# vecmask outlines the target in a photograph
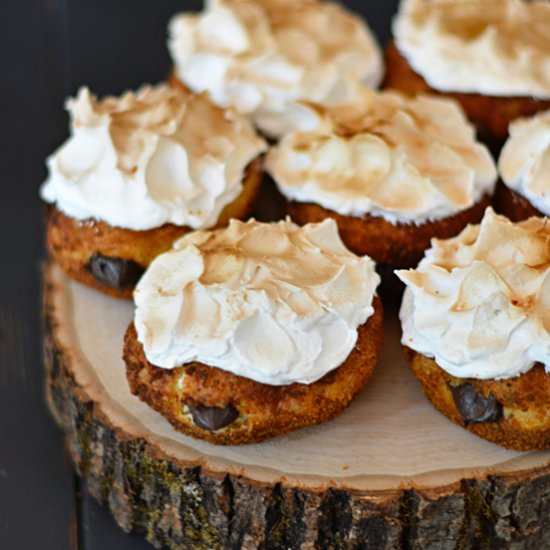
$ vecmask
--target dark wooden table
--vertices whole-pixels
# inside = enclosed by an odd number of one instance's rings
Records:
[[[67,117],[62,108],[65,96],[73,95],[81,84],[85,84],[98,94],[118,93],[146,82],[158,82],[168,73],[170,63],[166,49],[166,23],[172,14],[185,9],[200,9],[201,1],[192,0],[2,0],[0,13],[2,24],[0,51],[2,69],[0,151],[2,198],[0,202],[0,435],[0,548],[11,550],[61,550],[72,548],[87,550],[136,550],[153,548],[139,535],[125,535],[108,513],[87,495],[85,487],[76,476],[63,447],[62,436],[50,417],[44,404],[41,353],[41,314],[40,310],[42,241],[42,210],[37,191],[46,174],[44,159],[67,137]],[[398,0],[349,0],[344,3],[367,17],[383,44],[389,36],[390,20]]]

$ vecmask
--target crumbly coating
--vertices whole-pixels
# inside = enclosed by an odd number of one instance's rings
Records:
[[[80,220],[67,216],[54,206],[48,204],[47,211],[46,238],[48,250],[51,256],[56,259],[67,274],[74,279],[106,294],[120,298],[131,299],[133,288],[119,289],[99,283],[87,267],[91,256],[98,253],[109,257],[133,260],[145,269],[156,256],[170,249],[173,242],[191,230],[189,227],[167,224],[150,230],[138,231],[116,227],[104,222],[93,219]],[[261,162],[259,158],[248,166],[243,183],[243,190],[237,198],[223,209],[215,227],[223,227],[232,218],[246,219],[252,208],[261,184]]]
[[[194,362],[172,369],[159,368],[148,362],[132,322],[125,335],[123,356],[126,366],[127,376],[132,393],[161,414],[179,431],[191,436],[217,444],[232,445],[258,442],[307,426],[322,423],[340,414],[372,375],[382,343],[383,331],[383,314],[381,300],[375,296],[373,305],[375,310],[372,316],[360,327],[356,345],[344,363],[314,383],[273,386],[254,381],[217,368]],[[196,426],[187,408],[194,405],[223,408],[233,405],[239,413],[237,420],[226,427],[215,431],[209,431]]]
[[[508,137],[508,126],[515,118],[530,116],[540,111],[550,108],[550,100],[537,100],[530,97],[499,97],[476,94],[440,92],[430,87],[423,77],[415,72],[398,50],[394,42],[390,42],[385,51],[385,59],[386,73],[382,88],[393,88],[409,95],[415,95],[421,93],[427,93],[445,96],[457,100],[462,106],[468,117],[478,129],[478,135],[481,141],[489,145],[493,152],[498,152]]]
[[[503,182],[499,180],[495,192],[493,203],[495,211],[508,217],[511,221],[516,222],[525,220],[531,217],[542,217],[545,215],[534,207],[527,198],[506,186]]]
[[[319,222],[328,217],[335,219],[342,239],[346,246],[358,255],[368,255],[379,264],[395,268],[415,267],[423,256],[425,250],[429,248],[431,238],[435,237],[443,239],[455,236],[469,223],[479,223],[486,208],[490,203],[490,198],[487,194],[471,207],[456,214],[439,220],[429,221],[418,225],[398,223],[394,224],[387,221],[382,217],[367,215],[360,217],[342,215],[316,204],[293,201],[289,203],[289,214],[294,221],[300,224]]]
[[[550,374],[546,373],[543,365],[538,364],[525,374],[513,378],[501,380],[479,380],[470,378],[462,379],[454,377],[438,366],[435,361],[403,345],[405,358],[421,384],[425,394],[435,407],[452,421],[479,436],[502,446],[521,451],[538,450],[550,447]],[[503,406],[503,418],[496,422],[471,422],[465,425],[457,409],[450,387],[468,383],[480,394],[485,397],[491,395]]]

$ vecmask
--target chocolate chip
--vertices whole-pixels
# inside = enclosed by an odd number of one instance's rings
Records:
[[[469,423],[496,422],[502,418],[503,414],[503,406],[491,395],[485,397],[479,393],[469,384],[465,384],[454,387],[451,386],[451,390],[457,409],[466,425]]]
[[[134,287],[144,272],[144,268],[135,261],[121,258],[105,256],[101,254],[97,253],[91,256],[87,268],[93,275],[99,283],[121,290]]]
[[[224,408],[208,407],[200,405],[190,405],[189,408],[190,408],[194,423],[200,428],[210,431],[215,431],[227,426],[236,420],[239,414],[236,408],[231,404]]]

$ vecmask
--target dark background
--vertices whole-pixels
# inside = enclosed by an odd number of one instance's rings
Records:
[[[0,144],[0,535],[0,548],[8,550],[62,550],[73,548],[84,550],[146,550],[152,548],[140,535],[126,535],[116,525],[113,519],[86,494],[85,487],[75,475],[63,447],[62,437],[48,413],[44,402],[41,358],[40,295],[40,272],[43,255],[42,210],[37,191],[46,174],[44,160],[67,136],[67,117],[63,109],[64,99],[85,83],[97,94],[117,94],[146,82],[163,80],[171,64],[165,46],[167,21],[175,12],[201,8],[201,0],[1,0],[0,65],[2,71]],[[343,3],[367,18],[382,44],[389,38],[390,20],[398,0],[349,0]]]

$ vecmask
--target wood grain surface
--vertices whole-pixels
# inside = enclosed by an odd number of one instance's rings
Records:
[[[133,313],[133,304],[105,296],[68,279],[57,264],[50,263],[45,275],[45,366],[48,373],[48,401],[56,420],[67,434],[70,454],[92,495],[108,507],[123,530],[141,532],[153,543],[176,549],[275,548],[356,548],[359,544],[382,550],[397,548],[523,548],[546,547],[550,542],[549,512],[550,452],[514,452],[480,439],[435,412],[406,365],[399,346],[400,330],[396,311],[386,310],[384,345],[373,378],[345,412],[331,421],[253,445],[217,446],[180,434],[161,416],[130,393],[120,352],[120,342]]]
[[[125,535],[104,509],[100,509],[79,484],[65,456],[61,436],[46,412],[43,396],[43,377],[40,353],[40,262],[43,257],[42,210],[37,191],[46,174],[44,160],[67,136],[67,117],[62,107],[65,97],[86,83],[98,94],[117,93],[145,82],[156,82],[167,74],[170,62],[165,46],[167,21],[172,14],[185,9],[198,9],[202,2],[191,0],[3,0],[1,7],[0,59],[3,72],[1,91],[0,171],[2,198],[0,202],[1,255],[0,282],[0,431],[0,548],[12,549],[62,550],[72,548],[91,550],[138,550],[152,547],[139,537]],[[390,20],[398,0],[373,1],[349,0],[343,3],[367,17],[383,44],[389,36]]]

